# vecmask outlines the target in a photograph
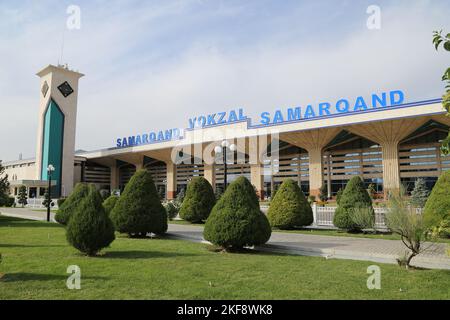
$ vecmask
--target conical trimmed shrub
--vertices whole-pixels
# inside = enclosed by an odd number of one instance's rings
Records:
[[[78,183],[70,195],[63,203],[55,215],[55,220],[59,223],[63,225],[67,225],[71,217],[78,206],[80,201],[88,194],[89,189],[87,184],[83,183]]]
[[[290,179],[284,181],[278,190],[273,200],[271,201],[268,213],[268,218],[271,226],[284,230],[291,229],[295,227],[307,226],[313,224],[313,213],[311,207],[302,191],[296,182]]]
[[[209,217],[206,222],[204,230],[204,238],[216,245],[220,246],[225,249],[239,249],[247,246],[260,245],[265,243],[270,239],[271,233],[271,228],[267,218],[260,210],[258,198],[251,183],[244,177],[240,177],[229,186],[221,198],[214,207]]]
[[[424,220],[425,224],[429,227],[434,227],[438,226],[442,224],[448,224],[450,221],[450,171],[445,171],[439,178],[427,200],[424,209]]]
[[[105,201],[104,199],[103,206],[107,214],[109,215],[110,214],[112,210],[115,206],[119,198],[119,197],[115,195],[110,195]]]
[[[372,203],[370,196],[365,188],[362,179],[358,176],[354,176],[348,183],[345,188],[339,201],[339,204],[335,212],[334,219],[334,224],[336,227],[350,231],[360,231],[361,227],[352,219],[352,211],[357,208],[366,209],[370,210],[370,214],[375,215],[373,208]]]
[[[115,238],[113,223],[109,218],[102,205],[102,198],[100,194],[93,185],[88,186],[88,194],[80,201],[79,201],[68,223],[66,235],[68,242],[74,247],[80,251],[90,256],[94,256],[102,249],[109,246]]]
[[[179,214],[181,218],[185,220],[190,222],[197,223],[201,222],[207,219],[211,211],[215,204],[216,200],[214,192],[212,187],[206,179],[202,177],[194,177],[188,185],[187,190]]]
[[[119,199],[110,214],[110,216],[115,226],[116,230],[122,233],[126,233],[131,236],[146,236],[148,233],[163,234],[167,231],[168,224],[166,211],[162,204],[150,173],[147,170],[143,169],[137,171],[129,181]]]
[[[414,188],[411,193],[411,196],[410,201],[411,205],[417,208],[424,208],[425,205],[428,198],[430,194],[430,192],[427,188],[425,180],[423,178],[419,178],[415,181],[414,186]]]

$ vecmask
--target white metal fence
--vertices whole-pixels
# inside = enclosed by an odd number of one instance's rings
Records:
[[[312,207],[313,211],[314,221],[313,225],[318,226],[323,226],[334,227],[333,220],[336,208],[337,207],[324,207],[318,206],[314,203]]]
[[[43,198],[28,198],[27,201],[27,205],[25,206],[26,208],[35,209],[43,209],[47,208],[43,205],[43,203],[45,199]],[[51,207],[54,209],[58,209],[57,200],[53,199],[52,202],[55,205]],[[19,206],[17,196],[15,202],[17,207],[21,207]]]
[[[314,220],[313,227],[335,227],[333,223],[334,214],[337,207],[324,207],[314,204],[312,205]],[[387,228],[385,221],[385,215],[388,211],[388,208],[374,207],[375,215],[375,229],[382,229],[386,230]],[[416,212],[417,214],[421,214],[423,209],[417,207]]]

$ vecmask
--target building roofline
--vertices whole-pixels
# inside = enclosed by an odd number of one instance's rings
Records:
[[[1,162],[2,166],[6,166],[22,164],[29,163],[33,163],[35,162],[35,158],[26,158],[28,159],[17,160],[7,161],[3,161]]]
[[[20,165],[21,164],[35,163],[37,159],[33,158],[27,158],[27,159],[8,161],[3,161],[1,162],[2,166]],[[74,160],[77,161],[86,161],[86,158],[75,154],[74,156]]]
[[[382,108],[372,109],[343,114],[336,114],[311,118],[287,121],[277,124],[268,124],[266,125],[252,124],[252,118],[231,123],[209,126],[205,128],[183,129],[187,132],[221,127],[232,126],[241,123],[246,123],[246,130],[268,129],[276,127],[280,128],[286,125],[293,124],[310,122],[335,118],[349,117],[354,115],[369,114],[386,111],[429,105],[431,105],[442,102],[442,98],[432,99],[419,101],[392,106]],[[122,147],[113,147],[100,149],[89,151],[85,151],[81,153],[77,153],[77,155],[89,158],[90,155],[108,152],[106,156],[110,155],[109,152],[116,151],[122,151],[119,153],[128,153],[133,151],[133,148],[145,146],[159,145],[162,147],[155,150],[169,148],[171,147],[169,143],[178,142],[183,142],[184,139],[177,140],[159,141],[136,146]],[[429,115],[429,113],[424,113],[424,116]],[[304,131],[312,129],[304,129]],[[445,112],[443,108],[442,113]],[[285,132],[291,132],[290,130]]]
[[[78,78],[85,76],[85,75],[77,71],[72,70],[68,69],[67,65],[65,66],[60,65],[58,66],[52,65],[50,64],[37,73],[36,74],[37,76],[42,77],[46,75],[51,72],[56,71],[62,71],[66,73],[74,74],[78,76]]]

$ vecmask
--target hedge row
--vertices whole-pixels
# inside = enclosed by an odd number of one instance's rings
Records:
[[[180,211],[180,216],[187,221],[196,222],[206,221],[203,238],[227,250],[240,249],[247,246],[261,245],[267,242],[271,235],[271,227],[285,230],[310,225],[313,221],[312,209],[305,196],[295,181],[288,179],[279,187],[271,203],[267,218],[260,210],[258,198],[252,185],[245,177],[240,177],[231,184],[217,202],[213,189],[206,179],[199,177],[192,180],[188,186]],[[131,179],[120,197],[111,196],[104,201],[95,187],[84,184],[78,184],[71,195],[62,204],[55,217],[58,222],[67,226],[67,240],[76,248],[89,255],[95,254],[114,240],[114,230],[136,237],[144,237],[150,233],[163,234],[167,231],[167,213],[161,202],[150,173],[146,170],[139,170]],[[353,177],[340,195],[333,222],[337,227],[350,231],[358,231],[374,226],[374,211],[371,198],[360,177]],[[446,172],[440,177],[425,206],[425,220],[429,226],[443,226],[448,229],[450,208],[450,172]]]

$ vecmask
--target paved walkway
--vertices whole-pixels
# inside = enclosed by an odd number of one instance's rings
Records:
[[[406,247],[398,240],[391,240],[360,238],[328,236],[273,232],[271,238],[267,244],[256,248],[259,250],[284,253],[313,256],[320,256],[329,259],[333,258],[372,261],[380,263],[396,263],[396,259],[404,254]],[[413,259],[413,264],[419,267],[443,269],[450,269],[450,257],[445,253],[450,245],[444,243],[436,244],[424,244],[425,247],[431,246],[428,250]],[[201,226],[170,224],[168,232],[169,236],[196,242],[204,242],[203,235],[203,227]],[[46,212],[17,208],[0,208],[0,212],[5,215],[30,219],[35,220],[46,220]],[[54,216],[52,213],[52,220]]]
[[[273,232],[269,241],[266,245],[256,248],[260,250],[283,253],[313,256],[320,256],[329,259],[333,258],[372,261],[380,263],[397,263],[396,259],[404,254],[406,248],[400,240],[391,240],[360,238],[329,236],[311,235],[277,232]],[[425,247],[431,246],[428,250],[413,259],[413,265],[426,268],[446,269],[450,269],[450,257],[445,253],[450,245],[444,243],[432,244],[425,243]],[[198,242],[204,242],[203,235],[203,227],[186,225],[170,224],[168,232],[171,236]]]

